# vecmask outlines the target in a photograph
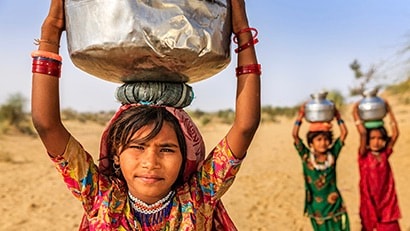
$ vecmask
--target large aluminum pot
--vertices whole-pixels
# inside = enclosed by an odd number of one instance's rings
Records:
[[[360,100],[358,107],[359,116],[362,120],[367,121],[372,121],[383,120],[387,112],[385,101],[381,98],[377,96],[378,90],[378,88],[375,88],[368,91],[365,91],[363,94],[364,97]]]
[[[88,0],[65,0],[67,41],[70,58],[76,67],[92,75],[105,80],[114,82],[151,81],[196,82],[213,76],[226,68],[230,61],[231,26],[230,5],[230,0]]]
[[[306,103],[305,106],[305,119],[309,122],[329,122],[333,119],[334,115],[335,108],[334,103],[326,99],[328,93],[326,92],[321,92],[317,93],[311,94],[311,100]]]

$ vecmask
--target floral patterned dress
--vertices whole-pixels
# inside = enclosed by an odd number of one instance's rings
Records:
[[[134,218],[127,194],[126,187],[123,183],[108,178],[98,173],[98,168],[94,163],[92,158],[72,136],[68,143],[64,154],[52,159],[58,170],[62,175],[66,184],[76,198],[82,202],[85,212],[85,216],[88,220],[88,225],[87,230],[142,230],[141,226]],[[219,230],[213,223],[213,217],[215,208],[222,205],[219,201],[223,195],[231,185],[239,169],[241,161],[235,158],[229,148],[226,139],[223,139],[208,156],[197,173],[192,176],[188,182],[176,190],[176,194],[173,199],[171,211],[165,225],[159,229],[156,227],[151,230],[180,230],[184,231],[201,230]],[[237,230],[233,226],[230,230]]]
[[[324,163],[319,165],[323,167],[318,167],[316,163],[312,161],[313,155],[307,147],[303,144],[302,139],[295,147],[302,160],[303,171],[305,182],[305,204],[304,211],[305,215],[311,218],[312,225],[315,231],[326,231],[330,230],[341,231],[345,231],[350,230],[349,221],[345,205],[336,184],[336,165],[337,159],[343,145],[340,139],[337,139],[332,147],[328,150],[328,158],[327,167]]]

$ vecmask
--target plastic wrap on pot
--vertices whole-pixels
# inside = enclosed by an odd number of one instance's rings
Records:
[[[151,81],[196,82],[213,76],[227,67],[230,61],[231,26],[230,5],[230,0],[132,0],[65,0],[67,41],[70,58],[76,67],[96,77],[113,82]]]

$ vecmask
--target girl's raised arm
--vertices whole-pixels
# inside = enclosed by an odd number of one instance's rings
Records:
[[[235,36],[234,40],[238,43],[237,74],[236,111],[234,123],[227,135],[228,143],[232,151],[237,158],[243,158],[252,140],[260,122],[260,67],[257,60],[254,44],[256,43],[254,37],[256,31],[249,28],[248,19],[246,13],[245,4],[244,0],[231,0],[232,12],[232,28]]]
[[[348,131],[343,119],[342,118],[340,113],[336,107],[335,109],[335,118],[339,127],[340,131],[340,140],[344,143],[345,140],[347,136],[348,132]]]
[[[393,147],[397,140],[399,136],[399,131],[397,121],[389,103],[388,103],[386,99],[385,101],[387,108],[387,113],[388,113],[390,118],[391,132],[392,132],[389,143],[387,144],[388,146],[388,148],[393,148]]]
[[[305,114],[305,109],[304,111],[305,105],[305,103],[301,105],[299,109],[298,115],[294,123],[293,130],[292,129],[292,134],[294,141],[295,144],[299,144],[300,140],[299,132],[301,124]]]
[[[48,153],[52,156],[56,156],[63,153],[70,135],[63,125],[60,117],[59,94],[59,80],[61,68],[61,58],[58,54],[61,35],[64,30],[65,25],[64,14],[64,4],[63,0],[51,0],[49,12],[41,27],[41,37],[39,41],[39,50],[32,53],[33,59],[32,94],[31,106],[33,123]]]
[[[353,109],[353,116],[355,124],[359,134],[360,139],[359,144],[359,154],[361,155],[365,153],[367,144],[366,145],[367,133],[366,129],[364,126],[363,122],[360,118],[358,111],[358,108],[359,102],[358,102],[354,104]]]

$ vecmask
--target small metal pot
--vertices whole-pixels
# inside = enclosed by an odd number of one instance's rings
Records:
[[[367,91],[363,93],[364,98],[360,100],[358,107],[359,116],[362,120],[366,121],[370,121],[383,120],[387,112],[385,101],[381,98],[377,96],[378,88],[374,88],[374,89]]]
[[[70,58],[76,67],[92,75],[102,79],[114,82],[151,81],[194,82],[208,78],[215,75],[227,67],[230,61],[231,26],[230,5],[230,0],[157,0],[153,1],[143,0],[65,0],[67,41]]]
[[[311,94],[312,99],[305,104],[305,119],[309,122],[328,122],[332,120],[334,116],[334,112],[335,108],[334,103],[326,99],[326,97],[328,93],[326,92],[321,92],[319,93]]]

